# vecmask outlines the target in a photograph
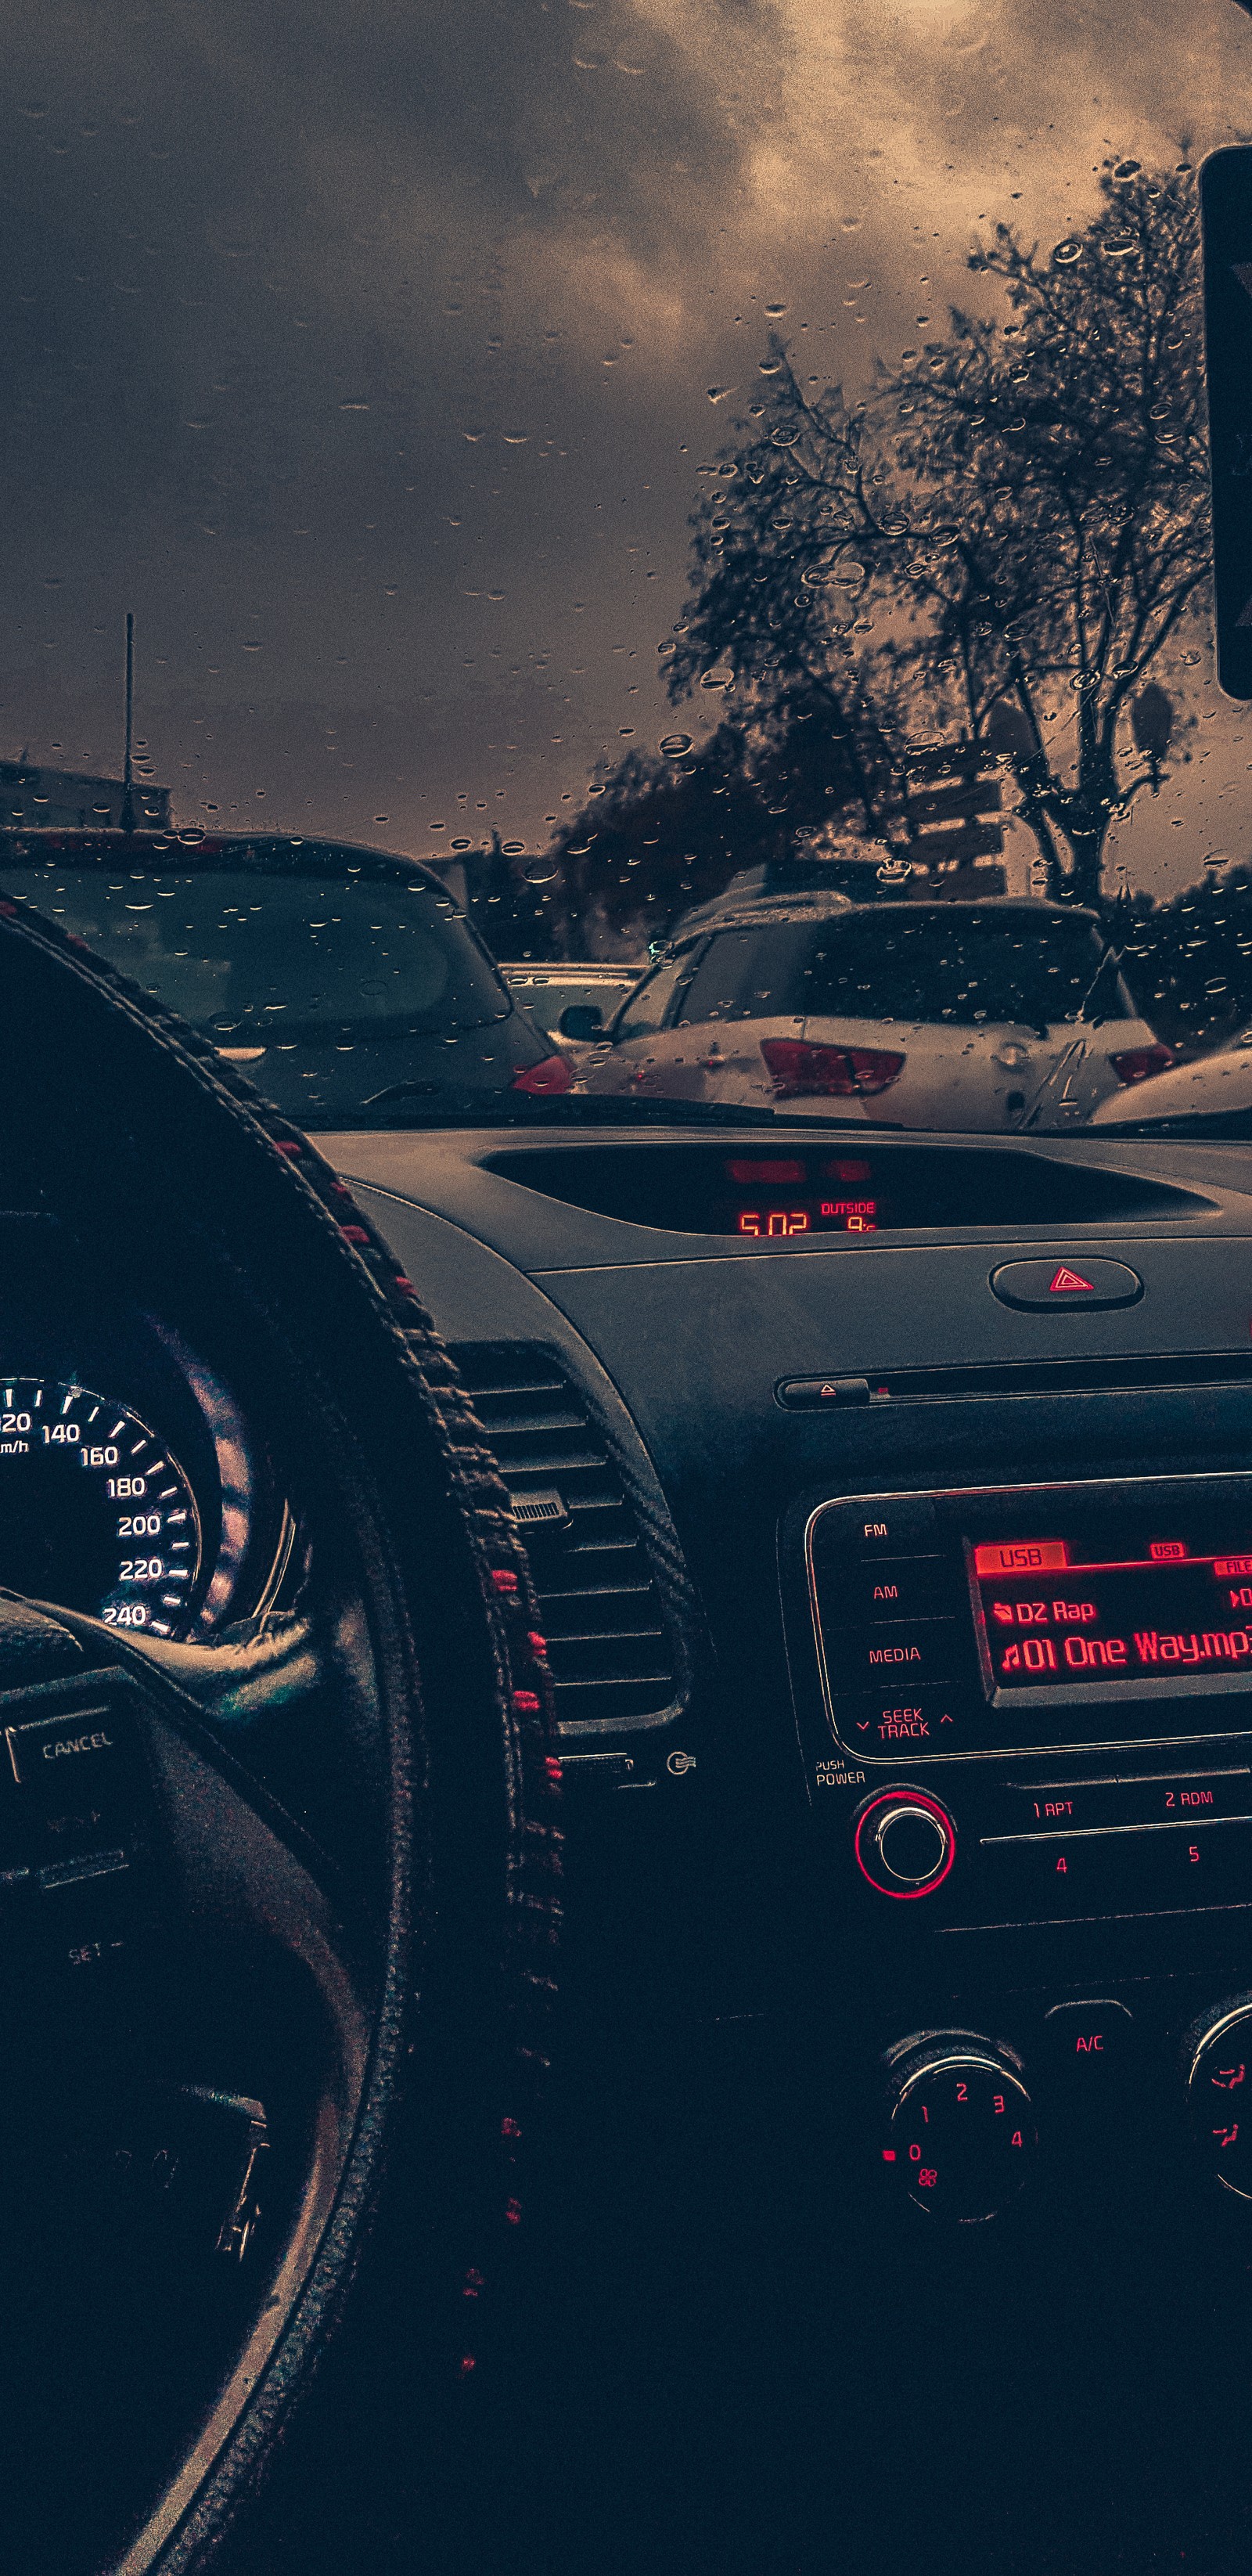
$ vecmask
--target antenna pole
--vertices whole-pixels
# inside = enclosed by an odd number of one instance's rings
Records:
[[[135,828],[132,761],[133,698],[133,659],[134,619],[133,612],[126,613],[124,758],[123,771],[123,795],[120,822],[123,832],[133,832]]]

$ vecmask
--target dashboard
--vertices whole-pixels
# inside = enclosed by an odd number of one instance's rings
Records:
[[[870,2545],[895,2461],[898,2383],[912,2369],[911,2484],[926,2512],[962,2512],[990,2424],[1009,2497],[1022,2495],[1042,2437],[1068,2442],[1052,2361],[1084,2422],[1145,2384],[1144,2426],[1175,2420],[1177,2349],[1187,2346],[1206,2461],[1238,2458],[1252,2196],[1252,1742],[1252,1167],[1240,1146],[1084,1139],[858,1140],[810,1129],[792,1156],[745,1129],[474,1130],[319,1137],[450,1343],[528,1542],[557,1700],[568,1844],[566,2155],[587,2207],[586,2313],[567,2345],[591,2374],[612,2320],[612,2396],[640,2445],[662,2434],[624,2383],[655,2391],[656,2327],[683,2310],[713,2320],[693,2351],[790,2352],[785,2404],[810,2370],[813,2418],[830,2404],[859,2471]],[[185,1256],[133,1276],[14,1193],[0,1220],[0,1581],[128,1628],[225,1647],[302,1605],[318,1449],[289,1432],[269,1340],[225,1323]],[[316,1710],[218,1716],[233,1747],[333,1858],[363,1831]],[[746,1229],[745,1211],[808,1207],[841,1158],[870,1166],[846,1187],[874,1205],[873,1228]],[[663,2380],[656,2406],[683,2427],[682,2381]],[[819,2425],[812,2452],[817,2512],[827,2495]],[[775,1200],[771,1159],[805,1166]]]
[[[1155,2171],[1224,2203],[1252,2202],[1252,2131],[1224,2097],[1252,2061],[1252,1173],[1239,1146],[1080,1140],[883,1140],[849,1155],[838,1128],[785,1152],[744,1133],[447,1131],[319,1138],[430,1306],[473,1397],[531,1551],[557,1695],[576,1927],[572,1967],[624,2022],[659,2013],[675,2026],[788,2029],[842,2074],[836,2123],[841,2184],[870,2232],[935,2218],[1029,2230],[1090,2144],[1080,2094],[1111,2120],[1148,2094]],[[0,1581],[169,1640],[228,1641],[298,1604],[304,1564],[298,1482],[268,1444],[269,1395],[245,1346],[227,1348],[192,1283],[104,1276],[67,1227],[17,1206],[0,1219],[8,1258],[0,1343]],[[798,1227],[839,1164],[863,1222]]]
[[[479,1405],[531,1545],[557,1683],[572,1839],[583,1850],[622,2007],[739,2025],[780,2018],[840,2069],[840,2186],[871,2232],[935,2219],[1029,2231],[1091,2150],[1090,2118],[1115,2121],[1149,2098],[1147,2173],[1194,2194],[1202,2236],[1215,2207],[1252,2198],[1252,2128],[1237,2117],[1252,2019],[1252,1172],[1238,1147],[1088,1140],[876,1140],[852,1157],[838,1128],[780,1149],[753,1131],[532,1138],[496,1131],[320,1139],[429,1300]],[[628,1575],[616,1574],[595,1515],[610,1516]]]

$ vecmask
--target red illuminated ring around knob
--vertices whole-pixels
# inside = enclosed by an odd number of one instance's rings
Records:
[[[953,1820],[940,1803],[924,1792],[897,1789],[876,1795],[863,1810],[855,1828],[854,1851],[860,1871],[875,1891],[898,1901],[910,1901],[931,1895],[944,1882],[955,1861],[956,1835]],[[876,1830],[886,1811],[893,1808],[923,1815],[937,1827],[943,1851],[942,1865],[922,1883],[912,1886],[886,1884],[870,1864]],[[874,1855],[882,1867],[882,1855]]]

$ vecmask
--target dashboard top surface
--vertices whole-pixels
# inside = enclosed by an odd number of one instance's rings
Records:
[[[841,1129],[763,1136],[760,1129],[674,1127],[571,1133],[468,1128],[396,1133],[345,1132],[320,1135],[317,1145],[348,1178],[448,1218],[528,1272],[674,1262],[858,1260],[945,1240],[975,1245],[1007,1238],[1003,1219],[967,1224],[892,1225],[871,1239],[838,1234],[768,1242],[610,1214],[534,1185],[530,1170],[541,1147],[543,1158],[663,1157],[682,1147],[757,1158],[813,1150],[873,1152],[884,1167],[901,1154],[940,1162],[960,1150],[994,1162],[1029,1159],[1058,1173],[1104,1174],[1178,1196],[1177,1206],[1113,1216],[1074,1215],[1063,1231],[1091,1243],[1122,1240],[1129,1228],[1156,1240],[1182,1235],[1190,1241],[1252,1232],[1252,1157],[1245,1146],[1067,1139],[918,1138],[883,1140]],[[1056,1236],[1056,1221],[1036,1225],[1018,1214],[1010,1227],[1012,1239],[1030,1242]]]

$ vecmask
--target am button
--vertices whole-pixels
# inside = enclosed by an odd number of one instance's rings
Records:
[[[1109,1309],[1128,1306],[1141,1299],[1145,1286],[1138,1274],[1125,1263],[1101,1258],[1053,1258],[1009,1262],[998,1267],[990,1276],[991,1291],[1003,1303],[1018,1310],[1056,1312]]]

